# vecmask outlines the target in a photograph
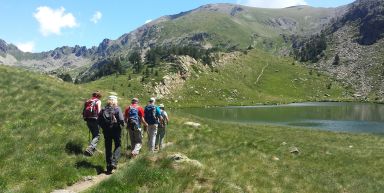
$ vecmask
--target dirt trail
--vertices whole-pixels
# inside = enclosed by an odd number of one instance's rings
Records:
[[[113,175],[107,175],[103,173],[95,176],[88,176],[83,179],[83,180],[76,183],[71,186],[67,187],[68,188],[53,191],[52,193],[76,193],[84,191],[93,186],[100,183],[102,181],[107,179]]]
[[[255,83],[256,85],[258,83],[263,74],[265,69],[269,66],[269,62],[267,65],[263,67],[261,72],[258,77]]]
[[[113,174],[109,175],[104,174],[106,173],[101,173],[101,174],[93,176],[87,176],[85,177],[80,181],[72,185],[67,187],[64,189],[55,190],[51,193],[78,193],[86,190],[113,176]],[[119,163],[119,168],[122,168],[130,162],[134,160],[128,160],[127,162],[120,164]],[[165,144],[164,143],[163,148],[165,148],[174,144],[171,142],[169,142]],[[114,173],[119,171],[119,169],[118,169],[113,172]],[[138,158],[134,159],[135,160]]]

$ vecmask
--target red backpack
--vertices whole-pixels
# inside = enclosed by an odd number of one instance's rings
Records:
[[[97,119],[98,117],[98,113],[99,111],[97,103],[100,100],[96,98],[93,98],[88,100],[84,103],[83,116],[84,119],[88,118],[92,118]]]

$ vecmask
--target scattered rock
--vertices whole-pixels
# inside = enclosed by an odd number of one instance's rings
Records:
[[[176,153],[174,154],[173,154],[169,156],[168,157],[176,163],[187,163],[197,167],[203,167],[203,166],[199,161],[190,159],[186,156],[180,153]]]
[[[278,157],[274,156],[272,158],[273,161],[279,161],[280,159]]]
[[[192,122],[187,122],[183,124],[185,125],[197,128],[201,126],[201,124],[200,123]]]
[[[352,144],[351,146],[350,144],[349,148],[353,148]]]
[[[298,148],[296,147],[292,147],[289,149],[290,153],[295,154],[299,154],[300,153]]]
[[[85,176],[83,179],[83,181],[91,181],[95,178],[92,176]]]
[[[287,145],[287,143],[286,142],[282,142],[281,145]]]

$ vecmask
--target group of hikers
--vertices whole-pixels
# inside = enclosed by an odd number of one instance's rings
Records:
[[[95,152],[100,137],[99,128],[101,127],[103,132],[105,143],[105,150],[107,170],[106,173],[111,174],[113,170],[117,168],[118,161],[121,154],[121,141],[122,129],[126,125],[129,134],[130,144],[129,157],[132,158],[136,157],[139,153],[142,146],[143,132],[142,128],[148,133],[148,146],[150,152],[155,152],[155,150],[161,150],[164,144],[165,131],[169,120],[163,104],[156,106],[155,104],[156,100],[153,97],[148,100],[148,104],[143,109],[139,104],[139,98],[133,98],[130,105],[126,107],[124,113],[118,105],[118,97],[114,95],[108,97],[106,106],[102,108],[101,102],[102,94],[98,91],[92,93],[92,97],[84,103],[83,113],[83,117],[86,122],[92,137],[89,145],[84,152],[86,156],[92,156]],[[112,153],[112,146],[114,142],[114,150]]]

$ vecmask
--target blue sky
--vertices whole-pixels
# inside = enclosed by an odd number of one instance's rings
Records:
[[[107,1],[105,0],[30,0],[26,1],[18,0],[0,0],[0,38],[9,43],[16,44],[21,50],[36,52],[47,51],[64,45],[71,46],[78,45],[90,47],[96,46],[105,38],[116,39],[120,36],[133,30],[142,25],[146,22],[157,18],[164,15],[176,14],[183,11],[187,11],[209,3],[236,3],[250,6],[261,7],[271,7],[275,8],[295,5],[300,4],[305,4],[316,7],[334,7],[347,4],[353,2],[353,0],[192,0],[188,1],[176,0],[144,0],[138,1],[116,0]]]

